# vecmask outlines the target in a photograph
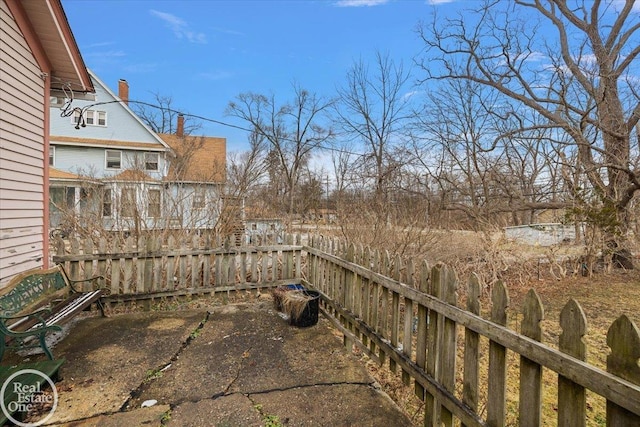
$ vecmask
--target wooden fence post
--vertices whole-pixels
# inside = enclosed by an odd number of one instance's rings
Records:
[[[611,352],[607,357],[607,371],[636,385],[640,385],[640,367],[638,363],[640,356],[640,333],[637,327],[626,315],[621,315],[610,327],[607,334],[607,344],[610,348]],[[607,427],[619,427],[640,426],[640,414],[635,414],[628,410],[617,405],[611,401],[607,401]]]
[[[505,424],[506,406],[506,376],[507,372],[506,355],[506,348],[494,341],[490,341],[489,348],[489,372],[488,383],[489,391],[487,407],[487,424],[491,427],[503,427]],[[492,296],[491,321],[502,326],[506,326],[507,322],[507,308],[509,304],[509,298],[503,282],[499,281],[492,286]]]
[[[390,342],[394,349],[398,349],[399,337],[400,306],[400,294],[394,291],[391,294],[391,316],[390,329],[391,327],[390,336]],[[389,276],[401,283],[402,261],[399,255],[396,255],[393,264],[393,274]],[[394,359],[390,358],[390,370],[395,373],[397,370],[397,365]]]
[[[521,427],[539,427],[541,423],[542,397],[542,369],[540,365],[521,355],[520,360],[520,382],[519,405],[519,421]],[[537,341],[542,341],[542,331],[540,324],[544,317],[544,312],[542,304],[538,295],[532,288],[527,294],[524,303],[523,309],[522,334]]]
[[[131,293],[131,289],[134,267],[133,258],[127,257],[124,262],[124,270],[123,285],[122,292],[125,294]],[[133,242],[133,237],[129,236],[126,240],[125,245],[125,252],[133,252],[134,243]]]
[[[586,360],[586,347],[582,339],[587,329],[587,324],[585,315],[580,305],[572,298],[564,307],[560,314],[560,324],[562,332],[559,338],[559,350],[577,359],[582,361]],[[562,375],[558,375],[558,427],[586,427],[586,393],[584,387],[577,384]]]
[[[167,255],[165,263],[166,267],[165,276],[165,283],[162,289],[169,290],[175,290],[175,282],[176,272],[175,268],[176,266],[175,261],[175,257],[171,255]],[[171,234],[167,241],[167,246],[169,249],[168,253],[172,253],[176,246],[175,238]]]
[[[403,338],[402,342],[403,350],[403,354],[410,360],[412,356],[412,352],[414,319],[414,312],[413,301],[409,298],[403,298],[404,303],[403,332]],[[407,263],[406,266],[405,280],[407,285],[412,288],[414,287],[414,267],[413,260],[410,259]],[[402,370],[402,381],[406,386],[410,386],[410,375],[406,370]]]
[[[97,275],[103,276],[106,280],[108,273],[108,268],[109,266],[106,259],[97,261]],[[108,244],[106,238],[103,237],[98,240],[98,252],[102,254],[107,253]],[[104,280],[100,279],[99,284],[101,286],[105,286],[106,284]]]
[[[116,295],[121,293],[120,279],[121,275],[121,270],[123,262],[120,258],[116,258],[111,260],[111,294]],[[116,248],[116,242],[114,241],[110,247],[112,253],[119,252]]]
[[[479,378],[480,357],[479,350],[479,339],[480,335],[466,327],[465,332],[464,366],[463,381],[463,388],[462,401],[476,413],[478,409],[479,391],[478,392]],[[471,313],[477,315],[481,315],[481,307],[480,303],[481,287],[479,277],[473,272],[469,278],[467,288],[467,310]],[[467,427],[463,423],[462,427]]]
[[[444,320],[440,326],[442,330],[441,352],[439,358],[439,367],[437,371],[439,381],[447,390],[453,394],[455,390],[456,360],[457,339],[456,326],[456,322],[444,316]],[[455,271],[446,265],[443,265],[441,276],[441,298],[446,302],[453,306],[457,306],[457,279]],[[453,424],[453,417],[451,412],[439,403],[441,423],[446,427],[451,427]]]
[[[84,262],[83,265],[82,270],[77,278],[86,279],[94,276],[93,269],[93,261],[89,259]],[[84,254],[89,255],[93,255],[94,251],[94,246],[92,240],[88,238],[84,240],[83,250]],[[90,282],[84,282],[81,287],[83,291],[89,291]]]
[[[418,307],[418,320],[417,324],[416,361],[417,366],[423,370],[425,370],[426,365],[427,337],[428,330],[427,326],[428,318],[428,311],[426,307],[420,304]],[[430,268],[427,262],[423,260],[421,267],[421,274],[419,284],[419,290],[422,292],[427,293],[429,288],[430,272]],[[418,398],[425,399],[425,390],[423,386],[417,382],[415,382],[415,393]]]
[[[427,375],[434,379],[439,378],[438,367],[439,369],[439,360],[442,341],[442,331],[443,315],[438,313],[434,310],[430,310],[428,316],[427,341],[427,352],[426,371]],[[440,412],[433,395],[425,390],[425,426],[440,426]],[[438,264],[432,268],[429,283],[429,293],[437,299],[441,299],[442,293],[442,284],[443,264]]]

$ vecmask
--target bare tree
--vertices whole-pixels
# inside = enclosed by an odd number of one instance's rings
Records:
[[[553,200],[557,191],[556,168],[550,163],[544,147],[548,140],[545,129],[536,129],[501,138],[499,146],[494,144],[495,136],[507,132],[526,118],[530,123],[538,119],[532,113],[527,116],[501,115],[503,108],[490,90],[475,82],[449,79],[428,95],[424,106],[415,116],[413,143],[416,160],[432,178],[441,197],[441,209],[463,213],[467,221],[460,217],[460,225],[476,230],[512,224],[528,223],[538,210],[570,206],[569,204]]]
[[[478,8],[451,19],[441,19],[434,14],[432,22],[420,26],[419,32],[426,47],[426,52],[419,62],[426,75],[425,81],[455,79],[471,81],[487,87],[509,100],[514,109],[531,109],[546,121],[533,123],[523,122],[518,127],[495,137],[495,143],[505,136],[542,128],[553,130],[558,137],[552,140],[553,144],[566,144],[563,149],[576,149],[578,163],[584,171],[594,195],[598,195],[599,224],[606,234],[607,248],[619,254],[625,266],[631,266],[624,250],[630,222],[629,206],[640,186],[638,171],[630,160],[638,154],[638,147],[631,144],[631,136],[640,118],[640,94],[637,89],[637,77],[633,76],[640,50],[637,36],[640,31],[637,14],[633,13],[634,0],[626,0],[619,11],[614,8],[620,2],[580,1],[568,2],[561,0],[516,0],[512,5],[496,1],[486,1]],[[473,21],[465,18],[474,15]]]
[[[183,135],[187,136],[193,134],[203,126],[188,115],[184,115],[174,107],[172,97],[157,93],[153,93],[154,103],[141,102],[132,100],[128,101],[136,115],[153,131],[160,134],[174,134],[177,132],[178,120],[178,116],[183,115],[184,119],[183,123],[184,127],[182,131]]]
[[[227,193],[236,197],[245,197],[251,188],[255,187],[264,178],[266,171],[266,141],[264,136],[253,131],[249,137],[250,149],[244,152],[238,153],[232,152],[228,154],[227,177]]]
[[[226,111],[227,115],[239,118],[247,122],[257,135],[263,136],[269,145],[267,163],[272,178],[280,174],[283,178],[283,195],[286,202],[284,209],[290,217],[294,212],[296,190],[303,171],[313,153],[328,144],[333,136],[332,130],[322,125],[322,116],[332,104],[332,100],[326,100],[293,84],[294,96],[292,101],[281,105],[277,104],[275,97],[254,93],[244,93],[237,96],[235,101],[230,102]]]
[[[347,74],[345,85],[338,89],[339,101],[336,105],[335,112],[344,135],[350,140],[363,144],[366,148],[366,154],[360,158],[359,170],[370,180],[379,205],[376,211],[384,215],[388,202],[388,193],[393,175],[401,165],[396,161],[395,148],[402,145],[402,131],[411,111],[408,107],[409,101],[406,86],[410,74],[405,71],[402,63],[396,64],[388,55],[377,52],[374,69],[370,70],[368,65],[361,60],[353,64]]]

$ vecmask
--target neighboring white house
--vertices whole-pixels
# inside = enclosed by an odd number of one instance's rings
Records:
[[[50,96],[54,96],[64,88],[73,89],[79,98],[94,90],[88,73],[68,23],[60,0],[23,1],[19,0],[0,0],[0,282],[0,286],[4,285],[15,275],[33,268],[49,266],[48,239],[48,189],[49,171],[47,157],[49,142]]]
[[[94,74],[90,72],[96,91],[95,101],[73,101],[69,109],[68,99],[62,98],[52,107],[50,165],[57,172],[51,176],[51,224],[53,229],[64,234],[86,227],[101,226],[104,231],[140,231],[158,229],[183,229],[192,230],[215,229],[222,211],[222,190],[226,177],[226,139],[210,137],[183,135],[184,118],[179,116],[176,134],[155,134],[129,107],[129,86],[125,80],[118,81],[118,97]]]

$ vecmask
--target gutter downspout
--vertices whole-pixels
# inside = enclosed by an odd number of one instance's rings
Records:
[[[49,244],[49,177],[50,173],[49,164],[50,136],[50,102],[51,82],[50,74],[44,74],[44,131],[43,174],[43,268],[47,269],[50,267]]]

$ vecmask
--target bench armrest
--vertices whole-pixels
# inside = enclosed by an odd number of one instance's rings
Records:
[[[42,315],[52,312],[50,308],[43,308],[27,314],[7,316],[0,315],[0,332],[4,335],[18,338],[22,338],[35,335],[44,331],[52,330],[57,331],[62,329],[57,325],[47,325]],[[38,321],[33,326],[26,330],[17,330],[13,329],[17,324],[21,324],[29,319],[34,319]],[[19,321],[13,324],[9,325],[5,322],[11,319],[24,319],[24,321]]]
[[[92,278],[73,280],[67,276],[67,281],[68,279],[69,286],[74,293],[80,292],[75,288],[74,284],[78,283],[96,281],[97,279],[101,279],[105,280],[105,277],[101,275],[96,275],[98,276],[90,277]],[[103,287],[101,287],[97,289],[103,289]]]
[[[45,314],[51,313],[51,308],[46,307],[41,309],[40,309],[33,312],[19,315],[12,315],[8,316],[0,314],[0,321],[25,318],[34,317],[42,322],[42,315]]]

